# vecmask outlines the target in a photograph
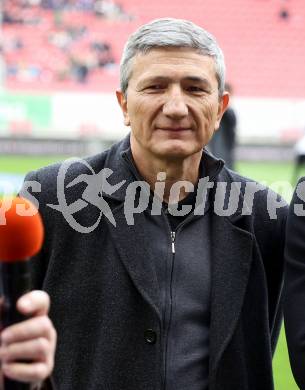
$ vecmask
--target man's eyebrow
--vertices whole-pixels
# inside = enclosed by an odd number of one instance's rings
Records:
[[[167,82],[171,81],[171,78],[169,77],[163,76],[159,75],[161,76],[152,76],[145,78],[141,80],[140,80],[139,84],[141,85],[146,84],[152,82]]]
[[[158,75],[159,76],[153,76],[145,78],[141,80],[140,79],[138,86],[141,87],[144,85],[151,83],[159,82],[163,82],[168,83],[173,81],[174,80],[170,77]],[[184,82],[194,82],[198,84],[201,84],[211,89],[211,85],[208,79],[202,77],[196,76],[185,76],[187,77],[183,77],[181,81]]]
[[[204,78],[197,76],[188,76],[183,79],[183,80],[188,81],[199,83],[203,84],[209,87],[211,87],[211,85],[209,81],[205,78]]]

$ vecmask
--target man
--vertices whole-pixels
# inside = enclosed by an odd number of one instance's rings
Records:
[[[218,127],[229,100],[228,93],[224,91],[225,68],[222,52],[211,35],[191,22],[173,19],[160,19],[144,25],[130,37],[125,47],[121,63],[121,87],[117,95],[126,126],[130,126],[131,134],[106,152],[84,160],[75,160],[41,169],[28,175],[24,193],[31,188],[39,203],[45,225],[46,239],[42,254],[33,261],[33,272],[36,288],[42,288],[50,294],[52,302],[51,313],[59,338],[54,375],[58,390],[164,390],[220,390],[273,389],[271,359],[280,326],[279,304],[283,273],[283,245],[286,205],[276,194],[226,169],[221,161],[210,156],[204,149]]]
[[[226,165],[230,169],[234,169],[236,141],[236,130],[237,120],[235,112],[232,107],[228,107],[222,117],[220,124],[219,131],[217,131],[211,140],[209,144],[209,150],[217,157],[223,159]],[[230,97],[232,94],[232,88],[230,84],[226,83],[225,90],[230,93]]]
[[[305,191],[305,178],[302,176],[297,185],[290,206],[287,221],[287,239],[285,248],[286,266],[284,305],[285,328],[288,348],[292,371],[296,382],[301,390],[305,390],[304,359],[305,354],[304,341],[304,330],[305,318],[304,311],[305,291],[304,285],[305,280],[304,273],[305,248],[304,243],[304,213]]]

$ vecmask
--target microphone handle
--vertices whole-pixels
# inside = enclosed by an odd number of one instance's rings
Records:
[[[26,316],[22,315],[16,308],[16,304],[19,298],[24,294],[30,291],[30,273],[27,261],[22,260],[22,261],[8,263],[4,262],[1,263],[1,271],[3,291],[4,300],[2,314],[3,327],[6,327],[22,321],[26,319]],[[4,390],[30,390],[31,384],[17,381],[4,377]]]
[[[28,383],[20,382],[12,380],[6,377],[4,377],[4,390],[29,390],[31,389],[31,385]]]

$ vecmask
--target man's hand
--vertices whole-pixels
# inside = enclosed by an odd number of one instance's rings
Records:
[[[49,297],[44,291],[33,291],[26,294],[19,299],[17,303],[17,309],[23,314],[29,317],[29,319],[5,328],[1,335],[0,359],[2,363],[2,371],[4,375],[11,379],[23,382],[34,383],[38,383],[48,377],[52,372],[54,365],[54,357],[57,337],[56,332],[48,316],[50,301]]]

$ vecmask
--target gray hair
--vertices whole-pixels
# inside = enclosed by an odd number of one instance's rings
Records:
[[[138,53],[145,54],[155,48],[178,47],[193,48],[201,54],[213,57],[215,64],[215,69],[218,85],[219,96],[222,96],[225,88],[225,66],[223,53],[213,35],[192,22],[186,20],[170,18],[160,18],[152,21],[142,26],[131,35],[127,41],[124,48],[120,65],[120,89],[126,97],[129,80],[131,76],[133,59]]]

